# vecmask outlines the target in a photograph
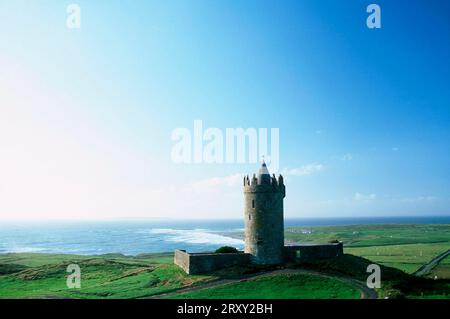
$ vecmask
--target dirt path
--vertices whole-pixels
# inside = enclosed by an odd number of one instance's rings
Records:
[[[257,279],[263,277],[272,276],[280,274],[309,274],[338,280],[347,284],[359,290],[360,292],[361,299],[376,299],[377,297],[375,290],[369,288],[362,282],[351,278],[320,273],[312,271],[299,269],[282,269],[258,274],[250,275],[240,279],[220,279],[195,286],[178,289],[178,290],[149,297],[151,299],[157,299],[169,297],[183,293],[218,287],[225,285]]]
[[[422,276],[426,275],[444,259],[448,256],[450,255],[450,249],[444,252],[432,259],[428,262],[421,266],[414,274],[416,276]]]

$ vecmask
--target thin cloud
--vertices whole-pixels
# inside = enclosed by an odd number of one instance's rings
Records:
[[[418,196],[416,197],[405,197],[401,198],[401,201],[404,202],[409,202],[413,203],[422,202],[432,202],[437,200],[439,198],[435,196]]]
[[[351,161],[353,159],[353,155],[349,153],[345,154],[339,158],[342,161]]]
[[[221,177],[215,177],[196,181],[192,183],[188,186],[188,189],[193,191],[202,193],[207,192],[212,192],[219,189],[229,188],[233,188],[239,186],[243,184],[243,178],[248,174],[239,173]],[[324,165],[317,163],[313,163],[296,168],[290,169],[285,169],[280,173],[285,176],[302,176],[311,175],[324,169]]]
[[[243,178],[244,174],[235,174],[222,177],[215,177],[207,179],[200,180],[192,183],[190,188],[196,192],[210,192],[216,189],[224,187],[235,187],[241,185],[243,182]]]
[[[364,194],[357,192],[354,195],[354,200],[357,201],[371,201],[376,199],[377,197],[377,195],[373,193],[371,194]]]
[[[282,174],[286,176],[304,176],[313,174],[323,170],[325,165],[317,163],[312,163],[296,168],[290,169],[286,169],[282,171]]]

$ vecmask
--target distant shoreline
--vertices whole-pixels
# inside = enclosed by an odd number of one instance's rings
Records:
[[[222,246],[231,246],[242,250],[244,246],[243,236],[244,228],[243,219],[237,220],[205,220],[153,221],[89,222],[67,223],[62,222],[54,223],[22,223],[0,224],[0,253],[41,253],[87,255],[101,255],[113,253],[121,253],[127,255],[134,256],[144,253],[152,253],[171,252],[177,249],[184,249],[191,252],[212,251]],[[324,219],[285,219],[286,234],[285,238],[288,243],[294,242],[298,239],[303,242],[316,241],[316,234],[310,234],[310,229],[317,227],[369,226],[380,226],[384,225],[388,228],[393,225],[402,226],[407,229],[416,225],[429,225],[435,227],[439,225],[450,225],[450,216],[432,216],[428,217],[380,217]],[[298,232],[289,232],[289,227],[298,227],[305,230]],[[335,239],[334,230],[329,235],[329,240]]]
[[[299,226],[317,226],[321,225],[326,226],[368,224],[387,224],[391,223],[398,224],[450,224],[450,215],[433,215],[429,216],[421,215],[417,216],[413,215],[409,216],[398,216],[348,216],[326,217],[285,217],[285,224],[297,226],[293,224],[299,224]],[[36,224],[57,224],[86,223],[86,224],[95,223],[156,223],[154,224],[166,223],[170,224],[185,223],[193,224],[198,223],[229,223],[237,222],[242,223],[242,217],[237,217],[228,219],[214,218],[128,218],[106,219],[82,219],[78,220],[74,219],[44,219],[16,220],[12,219],[0,220],[0,227],[15,224],[26,224],[31,223]]]

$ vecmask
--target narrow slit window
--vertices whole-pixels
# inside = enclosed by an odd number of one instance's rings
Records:
[[[252,208],[255,208],[255,202],[256,201],[252,200]]]

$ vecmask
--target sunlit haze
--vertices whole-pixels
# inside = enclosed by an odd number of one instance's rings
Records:
[[[284,175],[286,186],[285,217],[450,215],[450,92],[449,87],[450,57],[448,3],[440,3],[445,9],[431,5],[424,11],[411,1],[384,1],[383,29],[370,31],[365,25],[365,1],[352,1],[347,10],[335,10],[340,2],[312,1],[290,1],[281,7],[277,1],[256,1],[132,1],[125,6],[121,1],[78,1],[82,11],[81,29],[73,30],[66,27],[66,3],[59,1],[0,1],[0,220],[177,218],[240,218],[243,213],[242,177],[257,172],[259,163],[174,163],[170,155],[174,144],[171,135],[175,128],[193,129],[194,121],[201,120],[205,128],[279,128],[279,169],[275,173]]]

